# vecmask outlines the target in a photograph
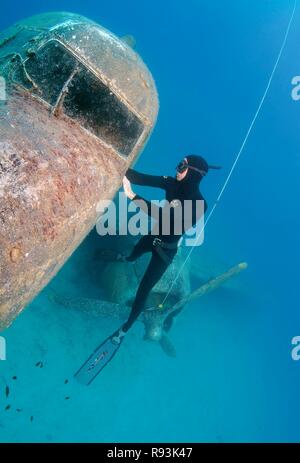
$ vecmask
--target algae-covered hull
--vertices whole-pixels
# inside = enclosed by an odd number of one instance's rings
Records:
[[[67,13],[51,13],[30,18],[17,24],[0,35],[0,73],[6,80],[6,100],[1,103],[0,112],[0,328],[6,327],[28,303],[51,279],[97,221],[97,206],[100,200],[112,198],[120,186],[123,175],[142,150],[154,126],[158,109],[158,100],[154,82],[144,63],[128,45],[100,26],[80,16]]]

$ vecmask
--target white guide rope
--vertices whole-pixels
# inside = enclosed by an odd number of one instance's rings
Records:
[[[209,214],[204,222],[203,226],[200,232],[195,244],[198,242],[203,232],[205,227],[209,221],[213,214],[223,194],[234,171],[251,133],[257,119],[267,96],[269,90],[272,82],[287,41],[292,23],[294,18],[295,13],[297,4],[297,0],[295,0],[293,9],[278,55],[271,73],[265,90],[246,134],[243,140],[239,150],[235,158],[229,173],[214,204]],[[164,305],[174,286],[179,276],[183,270],[194,249],[192,246],[183,263],[171,285],[164,299],[160,305]]]

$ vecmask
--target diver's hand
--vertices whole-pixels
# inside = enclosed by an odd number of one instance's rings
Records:
[[[123,185],[124,191],[127,197],[131,200],[136,196],[131,187],[131,183],[130,182],[127,178],[128,177],[124,176],[123,181]]]

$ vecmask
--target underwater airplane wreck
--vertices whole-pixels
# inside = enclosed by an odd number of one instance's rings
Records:
[[[4,329],[49,282],[94,226],[98,218],[97,205],[100,199],[112,199],[120,187],[124,174],[141,152],[156,122],[159,103],[154,80],[140,57],[126,42],[94,22],[81,16],[69,13],[48,13],[20,21],[0,34],[0,76],[6,80],[6,100],[0,103],[0,329]]]
[[[81,296],[72,296],[59,292],[50,285],[48,292],[48,297],[51,302],[60,306],[71,313],[74,311],[85,312],[96,319],[108,318],[127,321],[138,286],[148,263],[148,257],[144,256],[132,263],[119,262],[115,257],[121,252],[126,252],[133,247],[135,242],[132,237],[124,236],[107,236],[100,239],[94,230],[88,237],[76,258],[76,266],[82,270],[76,276],[72,275],[72,284],[85,289],[80,289]],[[202,262],[200,267],[190,258],[186,261],[188,250],[182,247],[161,279],[154,287],[148,297],[145,308],[138,320],[144,325],[145,331],[144,340],[154,341],[159,343],[166,354],[170,357],[176,357],[176,348],[169,336],[174,321],[187,304],[217,289],[239,274],[247,268],[247,263],[243,262],[236,265],[227,270],[223,270],[223,266],[207,266],[207,262]],[[91,298],[84,295],[92,290],[95,295]],[[87,270],[93,267],[95,268],[94,276]],[[82,278],[85,278],[88,284],[83,284]],[[165,300],[162,308],[160,304]],[[172,291],[168,292],[172,285]]]

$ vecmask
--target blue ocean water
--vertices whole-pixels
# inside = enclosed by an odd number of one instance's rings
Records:
[[[144,342],[142,328],[138,324],[126,338],[117,356],[89,388],[83,388],[71,380],[72,374],[95,346],[118,326],[117,320],[95,318],[53,303],[47,287],[3,334],[7,342],[7,361],[0,361],[0,442],[136,442],[165,441],[223,442],[300,441],[299,405],[300,364],[291,359],[291,338],[300,334],[299,294],[299,214],[298,210],[300,162],[299,145],[299,121],[300,103],[291,98],[291,79],[300,72],[299,50],[300,12],[298,7],[286,47],[265,103],[240,161],[220,204],[206,230],[204,246],[194,251],[195,262],[216,271],[225,270],[244,260],[249,264],[248,269],[227,285],[189,305],[178,319],[170,335],[177,351],[176,360],[165,356],[157,344]],[[40,2],[30,0],[16,5],[2,4],[0,23],[1,30],[23,17],[41,12],[65,10],[80,13],[95,20],[118,35],[133,34],[138,42],[136,48],[152,71],[160,95],[160,111],[156,128],[136,167],[141,171],[172,176],[179,159],[191,152],[203,155],[210,163],[222,165],[224,170],[210,173],[203,182],[202,191],[211,207],[227,175],[263,93],[278,53],[293,6],[293,1],[279,0],[208,1],[203,0],[152,2],[132,0],[110,2],[48,1],[41,6]],[[72,295],[87,291],[89,281],[97,281],[97,263],[83,269],[79,265],[81,256],[90,249],[97,237],[93,235],[75,253],[50,285],[56,290]],[[4,395],[7,383],[10,389],[8,398]],[[82,287],[75,285],[80,275]],[[43,361],[43,369],[35,365]]]

